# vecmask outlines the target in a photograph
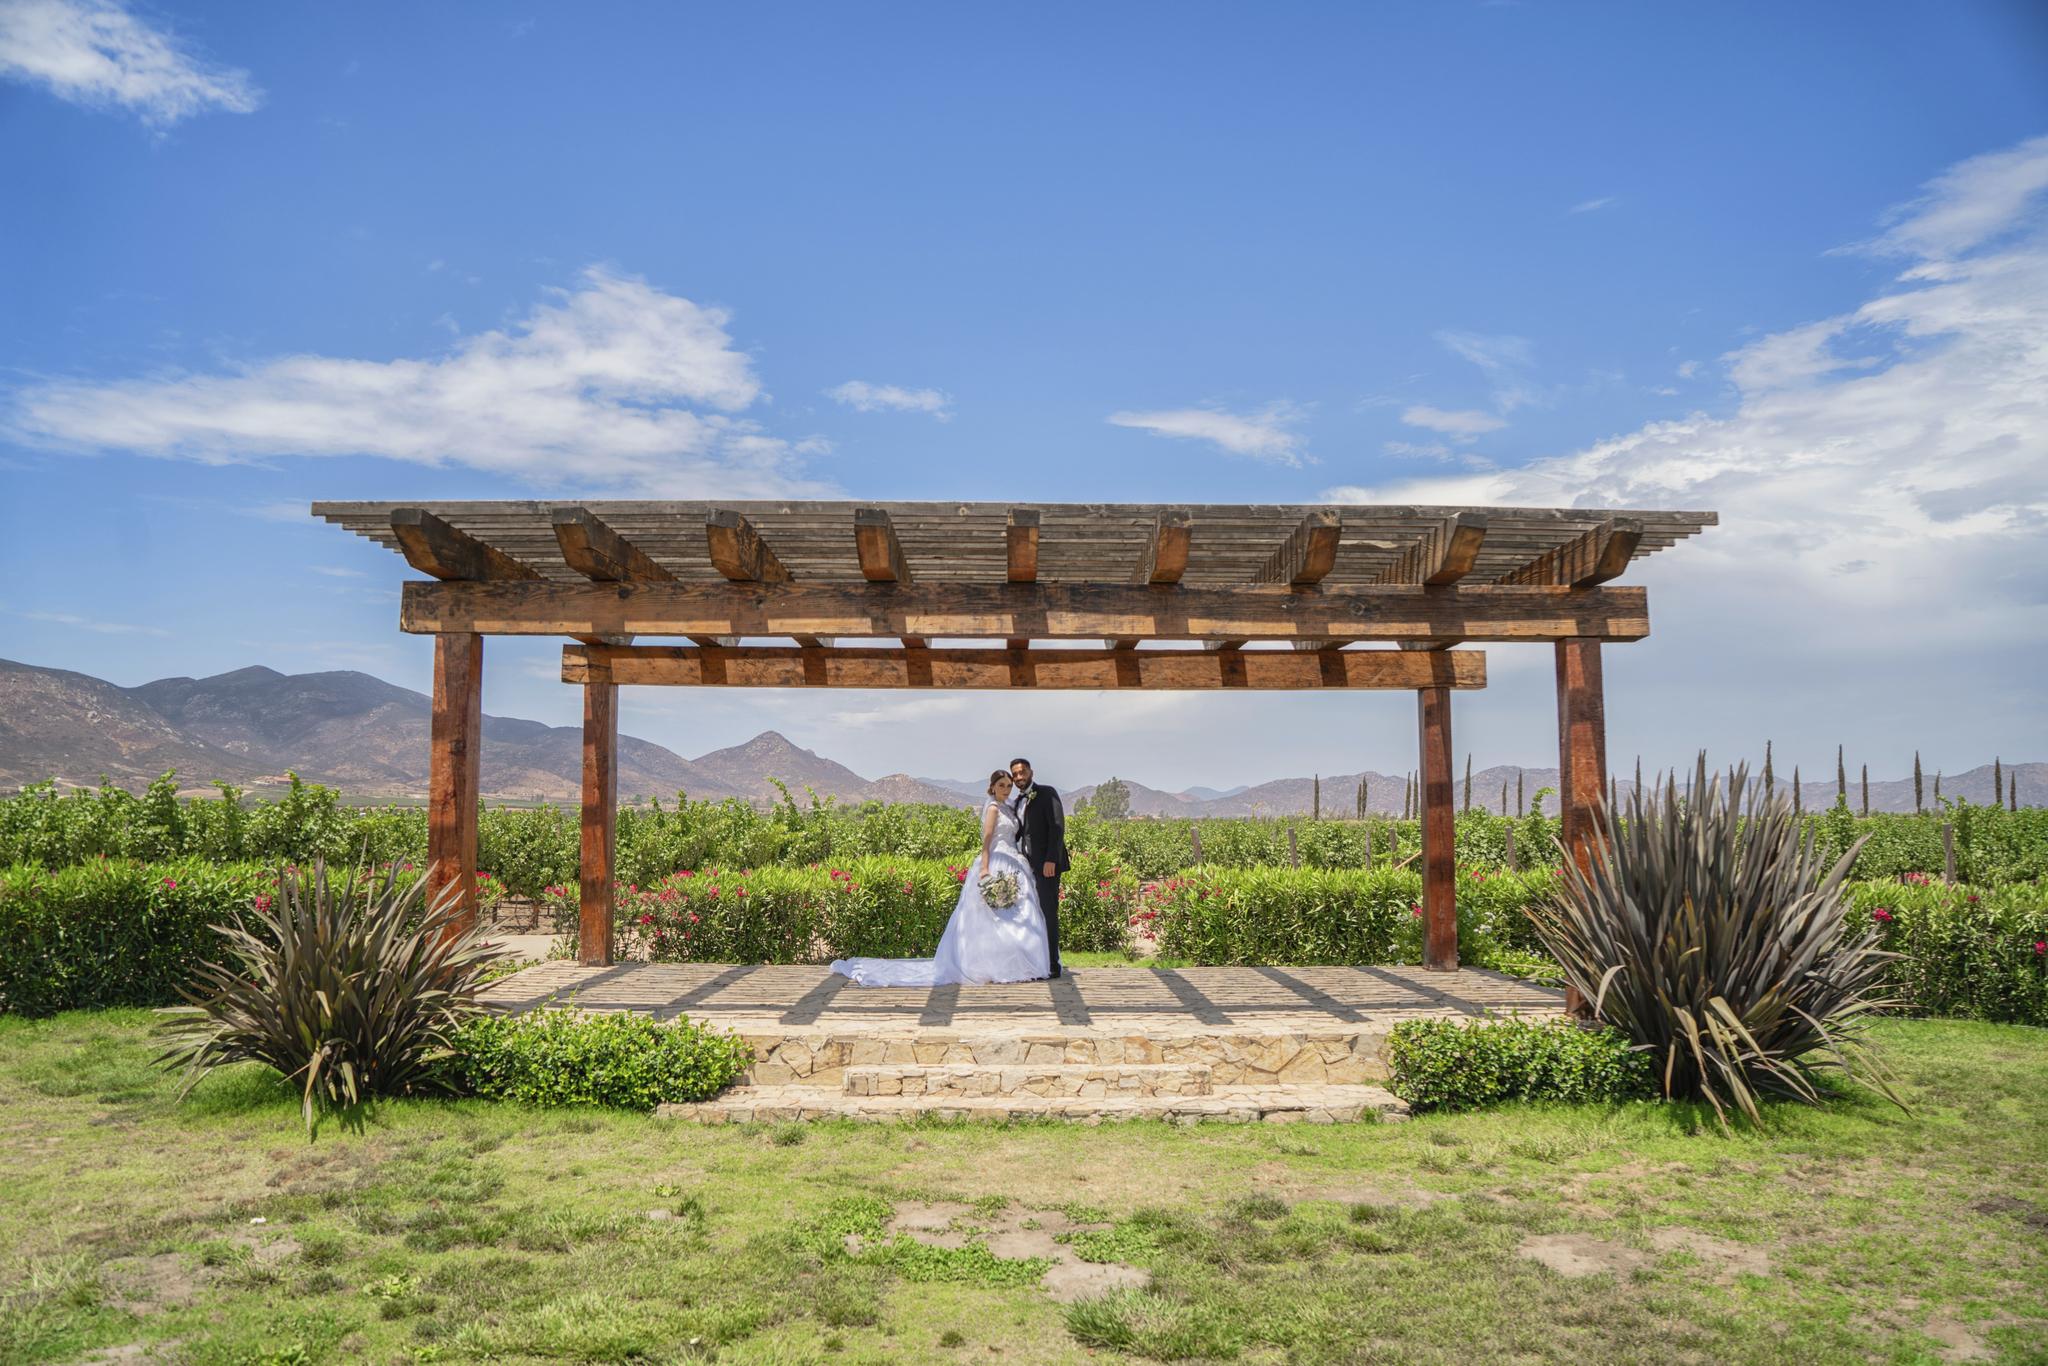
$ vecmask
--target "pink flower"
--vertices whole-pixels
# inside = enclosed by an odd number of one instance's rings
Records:
[[[1423,907],[1417,903],[1411,906],[1411,916],[1419,918],[1423,915]]]
[[[1880,907],[1873,910],[1873,918],[1877,921],[1885,923],[1889,923],[1894,920],[1894,916],[1889,910]]]
[[[651,915],[644,914],[639,917],[638,922],[642,925],[652,925],[654,921]]]
[[[693,924],[700,923],[700,918],[696,913],[692,912],[687,915],[688,921]]]
[[[2048,940],[2036,941],[2033,948],[2037,956],[2048,956]]]
[[[1974,894],[1971,894],[1966,897],[1967,902],[1971,904],[1977,904],[1979,900],[1978,896]]]
[[[913,882],[904,882],[903,889],[906,894],[913,894],[915,890]]]
[[[168,888],[175,889],[178,885],[177,881],[173,878],[167,877],[163,879],[163,885]]]

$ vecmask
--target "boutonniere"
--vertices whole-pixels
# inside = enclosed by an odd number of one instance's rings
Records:
[[[1024,790],[1020,797],[1019,804],[1020,808],[1026,805],[1032,800],[1035,795],[1035,786]]]

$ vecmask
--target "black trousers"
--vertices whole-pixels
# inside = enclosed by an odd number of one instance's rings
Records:
[[[1039,902],[1045,921],[1049,947],[1049,974],[1058,975],[1061,970],[1059,939],[1059,907],[1060,875],[1046,878],[1034,870]]]

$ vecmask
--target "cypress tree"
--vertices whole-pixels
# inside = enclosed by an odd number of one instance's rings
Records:
[[[1313,778],[1312,801],[1312,821],[1320,821],[1320,777],[1317,773]]]
[[[1917,749],[1914,756],[1913,771],[1913,783],[1916,814],[1924,811],[1922,769],[1920,756]]]
[[[1767,739],[1763,771],[1763,780],[1764,794],[1767,800],[1772,795],[1774,788],[1774,780],[1772,742]]]
[[[1837,769],[1838,783],[1838,801],[1845,806],[1847,802],[1846,770],[1844,760],[1843,747],[1838,743]]]
[[[1520,817],[1526,814],[1524,798],[1524,783],[1525,771],[1518,767],[1516,781],[1516,816]]]
[[[1861,814],[1866,817],[1870,814],[1869,805],[1868,765],[1864,763],[1861,768]]]
[[[1507,817],[1508,811],[1508,799],[1507,784],[1504,779],[1500,796],[1500,811],[1503,818]]]
[[[2003,789],[2003,779],[2002,760],[1996,756],[1994,760],[1993,806],[1999,805]]]
[[[1472,756],[1469,750],[1464,780],[1462,810],[1469,812],[1472,807],[1472,787],[1473,775]]]
[[[1793,804],[1796,817],[1803,814],[1803,808],[1799,768],[1796,762],[1793,781]]]
[[[1934,781],[1933,792],[1934,801],[1939,806],[1941,799],[1941,772],[1937,771]]]
[[[1642,764],[1640,753],[1635,759],[1634,782],[1634,795],[1639,801],[1643,788]]]
[[[2017,812],[2017,768],[2008,772],[2008,809],[2013,812]]]

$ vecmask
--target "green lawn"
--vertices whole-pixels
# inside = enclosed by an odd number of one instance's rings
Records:
[[[0,1021],[0,1362],[167,1359],[199,1362],[476,1360],[1065,1361],[1130,1354],[1251,1361],[1831,1361],[2048,1360],[2048,1032],[1956,1023],[1887,1023],[1878,1035],[1913,1112],[1858,1094],[1826,1112],[1777,1108],[1767,1133],[1722,1134],[1692,1108],[1527,1109],[1382,1126],[685,1127],[628,1114],[537,1112],[473,1102],[390,1104],[355,1131],[331,1123],[310,1144],[277,1081],[248,1069],[211,1079],[183,1106],[149,1065],[146,1012]],[[1063,1307],[1035,1283],[1038,1266],[990,1255],[984,1229],[1093,1223],[1074,1248],[1152,1272],[1152,1290]],[[880,1221],[917,1201],[955,1200],[951,1249],[886,1239]],[[1568,1276],[1527,1253],[1594,1273]]]

